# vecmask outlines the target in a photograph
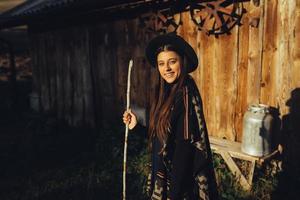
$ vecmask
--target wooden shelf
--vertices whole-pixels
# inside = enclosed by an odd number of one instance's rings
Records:
[[[228,140],[216,138],[211,136],[209,137],[211,148],[214,152],[220,154],[226,163],[231,172],[235,175],[237,179],[245,190],[250,190],[252,185],[253,176],[256,163],[261,164],[266,161],[270,159],[279,152],[276,150],[270,154],[266,156],[262,157],[257,157],[246,154],[241,151],[241,143],[237,142],[233,142]],[[248,179],[243,175],[241,171],[232,158],[237,158],[243,160],[250,161],[251,163],[248,174],[249,174]]]

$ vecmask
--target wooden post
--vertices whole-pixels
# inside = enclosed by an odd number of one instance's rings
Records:
[[[249,190],[251,187],[247,180],[235,163],[234,161],[228,152],[222,151],[221,150],[220,154],[225,161],[227,165],[229,168],[237,178],[241,185],[245,190]]]

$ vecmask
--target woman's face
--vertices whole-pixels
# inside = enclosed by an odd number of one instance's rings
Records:
[[[176,52],[172,51],[163,51],[159,53],[157,57],[157,64],[159,72],[161,76],[166,82],[170,84],[175,82],[179,77],[181,73],[181,69],[182,63],[181,58]]]

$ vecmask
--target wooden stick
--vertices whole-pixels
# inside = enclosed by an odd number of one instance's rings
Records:
[[[129,125],[130,124],[126,124],[125,134],[124,145],[123,163],[123,200],[126,200],[126,180],[127,162],[127,145]],[[131,70],[133,65],[133,61],[132,58],[129,62],[128,72],[127,87],[127,102],[126,109],[128,112],[130,105],[130,84]]]

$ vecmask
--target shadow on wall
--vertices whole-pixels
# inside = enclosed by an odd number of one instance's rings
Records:
[[[300,152],[300,88],[295,88],[291,93],[291,97],[287,100],[286,104],[289,108],[289,113],[282,117],[282,127],[280,136],[280,140],[283,147],[283,171],[279,179],[278,188],[274,195],[275,199],[298,199],[300,192],[299,187],[300,189],[300,156],[299,158]]]

